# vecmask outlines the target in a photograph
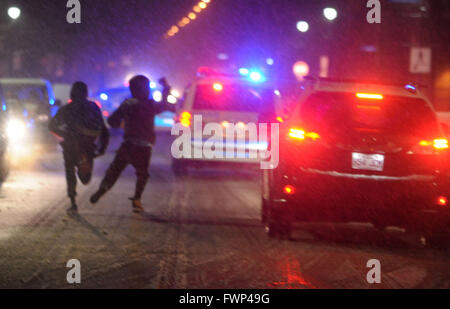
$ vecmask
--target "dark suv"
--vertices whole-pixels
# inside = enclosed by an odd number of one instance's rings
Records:
[[[370,222],[376,227],[396,226],[425,233],[430,239],[447,239],[450,221],[449,188],[449,170],[448,127],[438,122],[436,114],[431,104],[412,84],[405,87],[324,80],[309,80],[302,87],[302,93],[296,103],[289,107],[291,116],[281,125],[279,142],[280,148],[279,165],[276,169],[264,171],[262,190],[262,219],[270,236],[290,236],[292,223],[296,221],[324,222]]]

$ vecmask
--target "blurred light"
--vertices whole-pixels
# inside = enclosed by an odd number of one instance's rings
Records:
[[[173,90],[171,91],[171,95],[172,95],[177,98],[179,98],[181,96],[179,91],[177,90]]]
[[[292,195],[295,194],[296,190],[294,186],[290,185],[286,185],[283,189],[283,192],[288,195]]]
[[[218,59],[224,61],[229,59],[229,56],[225,53],[219,53],[217,56]]]
[[[279,115],[276,119],[279,123],[283,123],[284,121],[285,120],[281,117]]]
[[[382,100],[384,99],[383,95],[379,94],[363,93],[357,93],[356,96],[361,99],[367,99],[378,100]]]
[[[180,123],[185,127],[189,127],[191,126],[191,122],[192,116],[189,112],[183,112],[180,117]]]
[[[255,71],[250,73],[250,79],[255,82],[259,82],[263,81],[263,75],[260,73]]]
[[[267,58],[266,61],[267,65],[271,66],[274,65],[274,59],[272,58]]]
[[[218,92],[224,91],[223,90],[224,88],[222,84],[218,83],[214,83],[213,85],[213,89]]]
[[[155,91],[154,91],[152,95],[153,99],[157,102],[161,102],[162,100],[162,92],[158,90],[157,90]]]
[[[26,134],[26,126],[24,122],[19,120],[14,119],[10,121],[9,121],[6,128],[6,133],[9,139],[14,142],[14,141],[18,141],[24,138]]]
[[[157,85],[156,84],[155,82],[150,82],[150,87],[151,89],[155,89]]]
[[[289,131],[289,137],[296,139],[304,140],[305,138],[305,131],[303,130],[292,128]]]
[[[406,86],[405,84],[405,89],[411,92],[416,93],[417,89],[414,85],[408,84]]]
[[[175,96],[171,95],[170,94],[167,98],[167,102],[171,104],[176,104],[177,102],[177,98]]]
[[[444,196],[439,196],[437,200],[437,204],[441,206],[446,206],[448,203],[448,199]]]
[[[198,7],[202,8],[200,9],[205,9],[207,6],[208,5],[204,2],[199,2],[198,5]]]
[[[202,0],[202,2],[206,3],[210,3],[212,1],[210,0]]]
[[[246,124],[243,122],[239,122],[235,125],[240,129],[245,129],[246,128]]]
[[[309,74],[310,70],[309,66],[306,62],[302,61],[297,61],[299,62],[294,63],[293,70],[294,75],[299,79],[301,79]]]
[[[101,93],[100,96],[101,100],[105,100],[104,101],[108,100],[109,97],[108,96],[106,93]]]
[[[338,14],[337,10],[333,8],[325,8],[323,11],[325,18],[331,21],[335,20],[337,18]]]
[[[2,110],[5,111],[7,110],[7,108],[5,104],[2,105]]]
[[[188,14],[188,18],[192,19],[190,20],[195,20],[197,17],[198,16],[194,13],[192,12]]]
[[[281,94],[279,90],[275,90],[274,93],[276,96],[280,96]]]
[[[182,20],[182,22],[186,25],[190,23],[190,19],[188,17],[184,17]]]
[[[12,19],[15,20],[19,18],[21,14],[21,10],[19,8],[15,7],[10,7],[7,12],[8,12],[8,16]]]
[[[227,121],[223,121],[221,124],[223,128],[226,128],[230,127],[230,123]]]
[[[240,74],[244,76],[246,76],[250,73],[248,69],[246,68],[240,68],[239,71]]]
[[[444,149],[449,149],[448,140],[444,138],[441,139],[436,139],[433,141],[433,145],[435,149],[441,150]]]
[[[194,6],[193,9],[194,12],[199,13],[203,10],[198,6]]]
[[[109,117],[109,112],[107,111],[103,111],[103,116],[105,117]]]
[[[55,100],[54,99],[50,99],[49,102],[50,105],[54,105],[55,104]]]
[[[299,21],[296,26],[297,26],[298,31],[303,32],[303,33],[308,31],[309,29],[309,24],[305,21]]]

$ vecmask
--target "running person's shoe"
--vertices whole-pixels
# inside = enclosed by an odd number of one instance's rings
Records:
[[[145,211],[142,205],[141,201],[133,198],[130,198],[130,199],[132,202],[132,208],[134,213],[143,213]]]

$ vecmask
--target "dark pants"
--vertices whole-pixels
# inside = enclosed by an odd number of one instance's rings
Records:
[[[81,183],[85,185],[89,183],[92,177],[94,155],[93,154],[93,150],[96,145],[90,144],[86,144],[74,142],[66,142],[62,144],[65,169],[67,185],[68,195],[72,200],[77,196],[76,189],[77,181],[76,176],[76,172]]]
[[[124,142],[118,151],[112,163],[108,169],[104,178],[100,186],[100,189],[106,192],[112,188],[126,167],[130,164],[134,167],[136,171],[137,179],[134,198],[138,200],[141,198],[149,177],[149,173],[148,173],[152,151],[152,147],[139,146],[128,142]]]

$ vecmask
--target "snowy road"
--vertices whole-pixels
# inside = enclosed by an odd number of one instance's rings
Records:
[[[94,208],[87,199],[96,188],[105,169],[112,158],[114,148],[96,164],[96,176],[89,187],[79,187],[79,215],[70,218],[65,211],[68,206],[60,153],[50,154],[40,160],[35,169],[14,171],[0,190],[0,288],[252,288],[450,288],[450,252],[426,248],[416,239],[392,228],[384,233],[372,229],[370,225],[301,225],[295,232],[293,242],[268,239],[259,220],[260,193],[258,173],[254,171],[194,170],[186,178],[178,179],[171,174],[166,137],[161,135],[151,166],[151,180],[144,197],[146,213],[142,215],[132,214],[128,198],[133,191],[135,178],[129,168],[113,190]],[[381,261],[382,283],[373,285],[366,282],[366,262],[372,258]],[[77,258],[81,263],[82,282],[78,285],[69,285],[66,280],[66,262]]]

